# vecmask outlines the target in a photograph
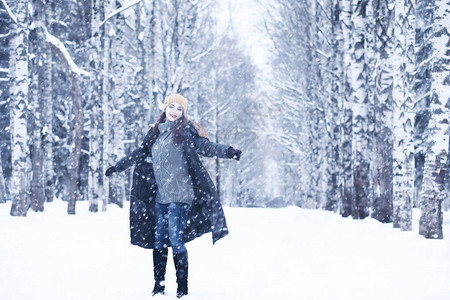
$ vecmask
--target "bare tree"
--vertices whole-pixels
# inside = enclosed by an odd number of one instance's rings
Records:
[[[351,17],[352,17],[352,11],[351,0],[343,0],[341,10],[341,22],[343,37],[343,50],[344,54],[343,69],[343,111],[341,123],[341,140],[342,174],[342,188],[340,214],[344,217],[351,215],[351,207],[354,202],[353,178],[352,155],[352,125],[353,121],[352,100],[352,95],[353,91],[351,81],[352,77],[351,62],[351,55],[353,47],[351,35],[353,28]]]
[[[28,47],[29,29],[28,27],[30,18],[28,9],[29,5],[28,1],[24,0],[14,1],[11,7],[15,15],[14,21],[11,25],[10,58],[10,72],[11,80],[10,91],[11,99],[10,104],[12,149],[12,170],[11,189],[12,197],[11,216],[26,216],[29,206],[29,202],[28,191],[30,170],[28,161],[29,157],[27,123],[27,118],[28,96],[29,91],[28,84],[28,59],[29,51]]]
[[[41,81],[40,81],[43,104],[43,113],[42,117],[43,121],[41,133],[43,141],[44,155],[44,170],[45,200],[49,202],[53,201],[54,193],[54,170],[53,139],[53,103],[52,92],[53,88],[52,83],[52,53],[50,45],[47,43],[43,43],[40,51],[43,52],[41,57],[42,61]],[[48,0],[41,1],[41,7],[42,23],[45,24],[46,29],[51,22],[51,7]]]
[[[414,64],[415,60],[414,53],[414,24],[415,20],[414,9],[414,4],[410,1],[395,1],[395,11],[396,19],[394,33],[396,38],[394,58],[394,88],[393,92],[394,104],[394,134],[393,197],[393,226],[402,230],[412,230],[412,207],[414,188],[414,134],[413,130],[414,120]]]
[[[327,198],[324,209],[337,212],[339,207],[340,197],[340,174],[341,170],[340,165],[340,114],[342,103],[342,97],[343,57],[342,45],[343,43],[342,28],[340,22],[340,0],[332,0],[327,2],[329,9],[329,17],[331,20],[330,47],[331,47],[327,65],[330,67],[331,83],[330,99],[326,102],[328,106],[328,113],[329,117],[326,119],[328,131],[330,137],[327,149],[327,156],[328,160],[327,167],[328,177],[327,188]]]
[[[4,170],[8,163],[4,164],[3,160],[9,151],[10,146],[9,119],[9,84],[10,80],[9,59],[9,41],[11,33],[10,28],[10,17],[2,2],[0,2],[0,99],[2,99],[0,102],[0,127],[5,129],[0,134],[0,136],[2,147],[0,147],[0,203],[3,203],[7,201],[7,185],[8,185]]]
[[[369,154],[370,141],[368,130],[369,126],[369,108],[370,106],[368,94],[367,79],[368,76],[367,71],[368,69],[365,57],[366,41],[366,22],[370,22],[367,17],[366,12],[367,6],[371,5],[371,0],[358,0],[354,5],[352,18],[353,22],[352,39],[354,43],[351,63],[352,71],[353,101],[353,124],[352,128],[353,132],[352,147],[353,175],[355,194],[353,198],[352,209],[352,217],[356,219],[363,219],[369,215],[368,205],[369,201]]]
[[[89,65],[95,73],[94,77],[89,86],[90,93],[88,106],[90,109],[89,147],[89,170],[88,179],[89,211],[93,212],[97,212],[99,203],[103,193],[102,189],[103,185],[103,169],[101,168],[102,156],[102,143],[103,135],[101,134],[103,122],[102,118],[103,114],[101,113],[102,109],[102,65],[101,55],[103,50],[101,39],[103,35],[100,26],[100,20],[103,14],[103,2],[95,0],[91,2],[91,26],[90,49],[90,58]]]
[[[444,182],[446,172],[449,146],[449,119],[450,113],[448,88],[450,76],[450,63],[448,59],[450,35],[447,28],[450,21],[449,4],[444,1],[435,0],[435,5],[426,7],[421,6],[417,6],[418,14],[426,24],[433,29],[430,33],[433,39],[425,41],[425,45],[430,43],[433,47],[423,55],[431,55],[433,62],[429,62],[432,79],[429,92],[430,98],[430,120],[428,126],[428,138],[424,170],[424,176],[420,203],[421,209],[420,228],[419,233],[427,238],[443,239],[442,224],[443,220],[442,209],[442,204],[446,196]],[[430,14],[430,8],[434,10]]]
[[[372,217],[382,222],[392,222],[392,202],[393,142],[392,123],[393,101],[392,95],[393,85],[393,71],[392,69],[393,49],[394,8],[392,0],[386,1],[374,0],[375,21],[376,23],[375,29],[376,37],[375,41],[377,57],[377,67],[375,70],[376,77],[375,82],[375,111],[374,152],[373,166],[374,170],[373,185]]]

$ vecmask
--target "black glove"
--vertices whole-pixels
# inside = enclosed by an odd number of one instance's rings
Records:
[[[226,154],[228,158],[231,158],[239,161],[242,151],[234,148],[230,146],[227,150]]]
[[[111,167],[110,167],[106,170],[105,175],[108,176],[112,175],[114,172],[117,172],[116,168],[113,166]]]

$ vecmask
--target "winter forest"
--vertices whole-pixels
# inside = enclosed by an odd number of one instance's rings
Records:
[[[427,238],[443,239],[443,212],[450,208],[449,146],[450,88],[450,8],[448,2],[439,0],[416,1],[394,0],[286,0],[254,1],[252,28],[233,24],[233,13],[224,1],[140,0],[0,0],[0,139],[0,205],[11,204],[10,216],[26,216],[29,211],[44,212],[48,202],[66,201],[68,214],[76,214],[78,201],[88,202],[89,212],[107,211],[110,205],[124,206],[130,190],[131,171],[107,179],[103,174],[106,168],[137,147],[161,111],[163,99],[171,93],[180,93],[189,100],[188,118],[204,125],[212,142],[231,144],[244,152],[239,163],[215,159],[204,160],[225,205],[232,207],[283,207],[293,205],[303,208],[326,210],[357,220],[370,217],[404,231],[412,230],[412,208],[420,209],[420,234]]]

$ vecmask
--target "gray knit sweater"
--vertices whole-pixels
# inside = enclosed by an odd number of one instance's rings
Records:
[[[158,190],[156,197],[156,203],[166,204],[174,202],[179,202],[191,204],[194,197],[192,178],[189,174],[189,169],[187,161],[183,151],[182,145],[176,146],[173,142],[173,137],[172,130],[175,122],[168,122],[157,125],[160,133],[152,148],[153,168]]]

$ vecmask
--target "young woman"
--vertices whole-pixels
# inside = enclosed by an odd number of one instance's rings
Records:
[[[222,207],[215,186],[201,162],[198,155],[212,157],[240,159],[241,151],[229,146],[214,143],[209,141],[203,128],[196,123],[188,121],[185,115],[187,108],[187,100],[179,94],[173,94],[165,99],[163,107],[164,111],[154,126],[149,130],[141,146],[112,166],[107,169],[105,175],[109,176],[115,172],[122,172],[135,164],[130,200],[130,221],[131,243],[144,248],[153,249],[153,258],[155,283],[152,295],[164,294],[165,288],[164,281],[169,245],[172,249],[177,279],[177,298],[188,294],[188,257],[185,243],[208,232],[212,232],[213,243],[229,233]]]

